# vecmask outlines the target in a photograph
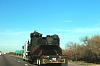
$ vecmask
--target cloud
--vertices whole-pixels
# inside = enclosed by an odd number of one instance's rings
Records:
[[[0,35],[22,35],[24,33],[20,32],[1,32]]]
[[[100,32],[100,28],[78,28],[73,30],[75,31],[73,32],[82,33],[89,33]]]
[[[12,36],[10,35],[14,36],[18,36],[28,34],[31,32],[29,31],[7,31],[9,30],[1,32],[0,31],[0,35],[3,35]]]
[[[13,51],[12,50],[14,51],[19,48],[21,48],[21,47],[27,39],[31,39],[29,38],[30,32],[31,31],[21,31],[9,30],[5,30],[1,32],[0,33],[0,37],[1,35],[0,42],[0,49],[2,47],[4,48],[0,50],[5,51],[7,47],[8,52],[9,51]],[[10,48],[9,49],[9,47],[10,47]]]
[[[62,32],[71,32],[73,30],[69,29],[71,30],[67,29],[56,29],[53,31]]]
[[[65,32],[78,33],[93,33],[100,32],[100,27],[96,27],[98,28],[80,28],[68,29],[56,29],[56,31],[61,32]]]
[[[64,20],[64,22],[69,23],[73,22],[71,21],[73,20]]]
[[[100,26],[100,22],[94,25],[97,27],[99,27]]]

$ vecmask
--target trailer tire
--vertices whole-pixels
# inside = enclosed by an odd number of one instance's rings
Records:
[[[33,64],[33,61],[27,60],[27,62],[30,62],[28,63]]]

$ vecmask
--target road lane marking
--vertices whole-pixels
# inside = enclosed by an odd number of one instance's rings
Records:
[[[27,64],[25,64],[25,66],[29,65]]]

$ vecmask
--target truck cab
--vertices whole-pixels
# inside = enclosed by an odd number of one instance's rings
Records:
[[[2,55],[2,52],[0,50],[0,55]]]

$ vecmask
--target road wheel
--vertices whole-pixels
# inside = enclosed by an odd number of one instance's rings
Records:
[[[25,59],[22,60],[25,61]]]
[[[33,64],[33,61],[28,60],[29,63],[32,64]]]

